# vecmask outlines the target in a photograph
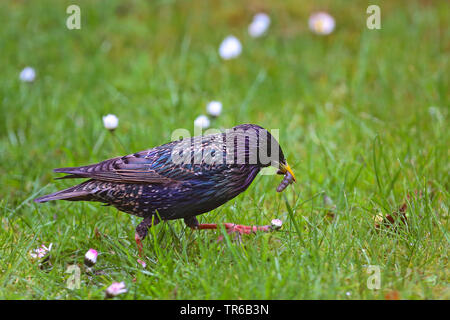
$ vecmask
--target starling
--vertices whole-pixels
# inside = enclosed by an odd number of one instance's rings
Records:
[[[142,250],[142,241],[146,236],[149,228],[164,220],[183,219],[187,226],[194,229],[217,229],[217,224],[199,224],[196,216],[213,210],[245,191],[263,167],[274,166],[278,169],[277,173],[286,175],[277,191],[282,191],[288,184],[296,180],[277,141],[266,129],[254,124],[243,124],[219,133],[177,140],[151,149],[85,166],[77,167],[57,168],[55,172],[68,174],[57,179],[78,178],[88,179],[80,184],[33,200],[39,203],[55,200],[82,201],[95,201],[114,206],[121,211],[144,218],[136,228],[135,238],[140,254]],[[225,223],[225,227],[229,232],[250,233],[258,230],[269,231],[271,226],[247,226]]]

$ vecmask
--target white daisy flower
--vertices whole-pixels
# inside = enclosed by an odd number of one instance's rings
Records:
[[[322,35],[327,35],[334,31],[335,25],[335,21],[333,17],[332,16],[325,12],[319,12],[312,14],[309,19],[309,27],[314,33]]]
[[[201,115],[197,117],[194,122],[194,126],[204,129],[208,128],[210,125],[210,121],[208,117],[204,115]]]
[[[127,291],[127,290],[124,282],[116,282],[112,284],[106,289],[105,294],[106,298],[112,298],[120,294],[128,292]]]
[[[430,106],[428,110],[430,115],[440,123],[442,123],[444,119],[444,118],[441,112],[440,111],[439,107],[435,106]]]
[[[36,74],[35,70],[31,67],[26,67],[21,71],[20,76],[19,75],[21,81],[26,82],[33,82],[36,76]]]
[[[85,255],[84,262],[86,266],[91,267],[96,264],[98,255],[98,252],[94,249],[89,249]]]
[[[260,13],[255,14],[253,21],[261,21],[268,26],[270,25],[271,20],[268,14],[262,12]]]
[[[236,37],[232,36],[227,36],[222,42],[219,48],[219,53],[222,58],[226,60],[232,59],[237,57],[241,54],[242,48],[242,46],[240,42]]]
[[[105,128],[112,131],[113,130],[117,128],[119,121],[118,117],[112,114],[107,114],[109,115],[103,116],[103,123]]]
[[[52,247],[52,243],[50,243],[49,247],[46,247],[43,243],[39,248],[32,250],[29,252],[30,256],[34,259],[40,259],[44,257],[50,252]]]
[[[207,110],[208,114],[214,117],[215,117],[219,116],[222,110],[222,103],[218,101],[212,101],[207,104]]]
[[[267,14],[263,13],[259,13],[254,16],[252,23],[249,25],[248,30],[249,35],[255,38],[262,36],[267,30],[270,25],[270,18]]]

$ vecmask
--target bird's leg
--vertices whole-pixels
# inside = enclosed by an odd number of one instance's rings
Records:
[[[198,228],[200,225],[196,217],[190,217],[188,218],[184,218],[184,221],[186,225],[192,229],[198,229]]]
[[[239,225],[231,223],[223,223],[224,227],[227,229],[227,233],[237,232],[240,234],[246,234],[255,233],[258,231],[268,232],[270,231],[279,229],[282,226],[275,225],[253,226]],[[193,229],[199,230],[206,229],[217,229],[219,228],[218,224],[200,224],[194,216],[189,218],[185,218],[184,220],[187,226]]]
[[[149,228],[156,225],[160,222],[158,218],[155,216],[149,216],[145,218],[144,218],[142,222],[136,227],[135,239],[138,249],[140,258],[141,256],[142,258],[142,252],[143,248],[142,241],[147,235],[148,231]]]

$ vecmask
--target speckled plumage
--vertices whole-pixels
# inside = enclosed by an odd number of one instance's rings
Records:
[[[235,127],[224,133],[194,137],[187,140],[179,140],[150,149],[129,155],[106,160],[96,164],[79,167],[54,169],[55,172],[68,174],[65,178],[87,178],[88,180],[76,186],[36,199],[36,203],[54,200],[85,201],[96,201],[111,205],[124,212],[145,218],[149,221],[157,212],[162,221],[183,218],[189,224],[190,219],[200,214],[213,210],[246,190],[259,172],[261,168],[270,165],[261,163],[258,158],[256,163],[250,164],[248,160],[256,148],[249,148],[249,144],[254,143],[258,145],[271,137],[270,133],[259,126],[247,124]],[[227,152],[227,146],[223,144],[225,134],[239,134],[243,130],[253,130],[257,137],[256,141],[246,141],[245,145],[235,145],[233,153]],[[185,149],[187,141],[189,161],[177,164],[173,158],[175,148]],[[244,155],[246,163],[236,164],[237,157]],[[279,162],[285,162],[284,156],[279,146]],[[227,157],[232,157],[234,161],[227,161]],[[146,231],[142,232],[141,237],[145,237]],[[216,161],[211,161],[211,157],[215,157]]]

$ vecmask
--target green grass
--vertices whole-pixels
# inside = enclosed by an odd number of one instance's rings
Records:
[[[317,2],[279,1],[139,1],[76,1],[81,6],[82,30],[66,30],[66,7],[75,1],[2,1],[0,5],[0,208],[0,299],[102,299],[104,289],[114,281],[124,281],[130,291],[119,298],[127,299],[381,299],[394,290],[403,299],[450,299],[448,262],[449,234],[448,206],[449,182],[449,1],[380,1],[382,30],[366,29],[367,1],[321,1]],[[275,192],[281,176],[259,176],[244,194],[200,218],[202,222],[232,222],[244,224],[265,224],[278,217],[285,222],[281,232],[245,236],[240,244],[227,239],[219,244],[213,231],[193,232],[178,220],[155,226],[144,242],[148,265],[145,270],[138,263],[133,231],[140,219],[94,203],[59,202],[36,205],[31,199],[71,185],[72,181],[54,181],[53,167],[82,165],[149,148],[170,141],[172,132],[179,127],[193,131],[193,122],[210,100],[221,100],[225,111],[212,125],[224,129],[244,122],[280,129],[280,143],[299,181],[282,194]],[[327,9],[337,20],[335,33],[323,38],[310,33],[306,24],[310,12]],[[266,37],[252,39],[246,32],[253,13],[261,10],[269,12],[273,22]],[[222,61],[216,52],[221,40],[231,33],[241,39],[244,53],[236,60]],[[376,230],[374,216],[391,214],[407,201],[407,224]],[[43,244],[54,243],[49,263],[42,268],[30,259],[29,251]],[[116,134],[122,145],[103,128],[101,116],[114,112],[121,119]],[[67,267],[75,264],[81,267],[81,289],[66,289]],[[100,252],[94,275],[84,272],[83,256],[90,247]],[[381,267],[381,289],[371,291],[367,286],[369,264]],[[27,65],[35,67],[38,76],[32,84],[19,82],[18,74]],[[336,204],[334,219],[328,218],[322,195],[327,194]]]

